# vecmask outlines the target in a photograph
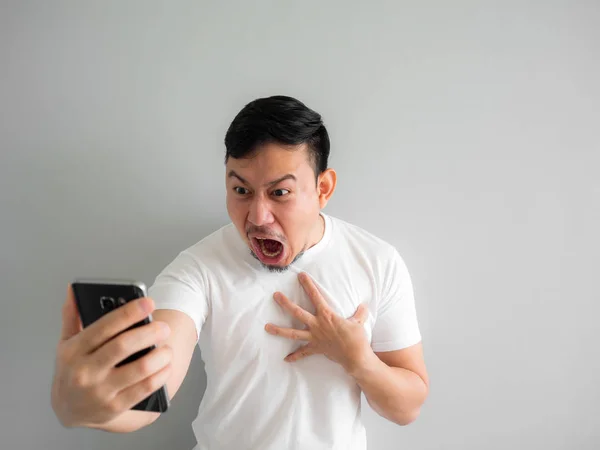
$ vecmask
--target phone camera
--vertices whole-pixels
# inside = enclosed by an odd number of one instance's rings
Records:
[[[100,300],[100,304],[103,311],[107,312],[111,311],[116,308],[115,307],[115,302],[114,298],[110,297],[101,297]]]

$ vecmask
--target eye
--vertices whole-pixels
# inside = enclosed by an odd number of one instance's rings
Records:
[[[248,190],[245,188],[241,187],[237,186],[239,187],[235,187],[234,190],[237,194],[242,195],[244,195],[248,193]]]
[[[281,197],[286,195],[289,194],[290,191],[286,189],[278,189],[273,191],[273,195],[277,197]]]

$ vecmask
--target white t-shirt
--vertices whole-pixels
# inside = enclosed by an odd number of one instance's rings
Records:
[[[283,357],[306,343],[270,335],[263,328],[269,322],[285,327],[303,328],[303,324],[294,319],[273,300],[273,293],[279,291],[313,314],[315,309],[296,278],[303,270],[311,276],[332,308],[343,317],[351,317],[361,302],[368,302],[369,315],[364,327],[373,350],[378,352],[402,349],[421,341],[410,277],[404,262],[394,247],[360,228],[323,213],[326,228],[322,239],[284,272],[272,272],[264,268],[250,253],[249,249],[232,224],[223,227],[181,253],[159,274],[149,292],[159,309],[175,309],[188,314],[194,321],[199,337],[199,345],[207,376],[207,387],[193,426],[199,450],[284,450],[325,449],[366,450],[366,434],[361,419],[360,388],[340,365],[321,355],[312,355],[292,363],[285,362]]]

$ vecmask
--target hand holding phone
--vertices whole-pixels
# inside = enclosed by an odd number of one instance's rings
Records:
[[[160,412],[166,411],[168,407],[168,397],[165,385],[170,373],[172,350],[164,345],[159,345],[170,335],[167,324],[150,320],[155,304],[145,295],[145,286],[135,283],[95,282],[75,282],[69,288],[63,310],[63,323],[60,341],[57,348],[55,373],[52,389],[52,405],[60,421],[66,426],[87,426],[107,423],[124,412],[133,409]]]

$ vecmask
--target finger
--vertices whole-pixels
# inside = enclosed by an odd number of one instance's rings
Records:
[[[62,308],[62,317],[61,340],[66,340],[77,334],[82,330],[82,326],[75,300],[75,298],[71,284],[69,284],[67,290],[66,298]]]
[[[111,369],[119,363],[131,355],[137,352],[162,342],[170,335],[170,327],[164,322],[155,321],[146,325],[132,329],[121,334],[108,342],[92,354],[93,365],[96,371]]]
[[[351,318],[350,320],[359,324],[364,324],[368,317],[369,312],[368,309],[367,305],[365,303],[361,303],[358,307],[355,313]]]
[[[307,273],[300,273],[298,277],[301,284],[304,290],[314,305],[317,311],[325,309],[330,309],[329,306],[325,300],[314,282]]]
[[[171,374],[172,368],[171,364],[167,364],[161,369],[150,376],[124,389],[117,394],[113,400],[113,410],[124,411],[130,410],[134,406],[155,392],[163,386],[166,385]]]
[[[114,369],[108,378],[108,382],[116,391],[122,391],[130,388],[154,375],[163,369],[171,363],[173,355],[172,349],[165,345],[154,349],[142,357],[129,363]]]
[[[290,362],[298,361],[298,360],[314,354],[319,353],[315,347],[308,346],[308,344],[304,346],[291,353],[284,358],[285,361]]]
[[[291,328],[284,328],[276,326],[272,324],[267,324],[264,329],[270,334],[283,337],[294,340],[298,340],[311,341],[312,337],[310,332],[306,330],[299,330]]]
[[[82,351],[86,353],[91,353],[106,343],[106,342],[131,326],[145,319],[154,309],[154,303],[150,297],[144,297],[130,302],[112,311],[87,327],[81,333],[81,339],[83,340]]]
[[[274,298],[278,304],[288,311],[291,315],[309,327],[315,323],[316,323],[316,319],[314,315],[313,315],[296,304],[292,302],[283,294],[279,292],[274,293]]]

